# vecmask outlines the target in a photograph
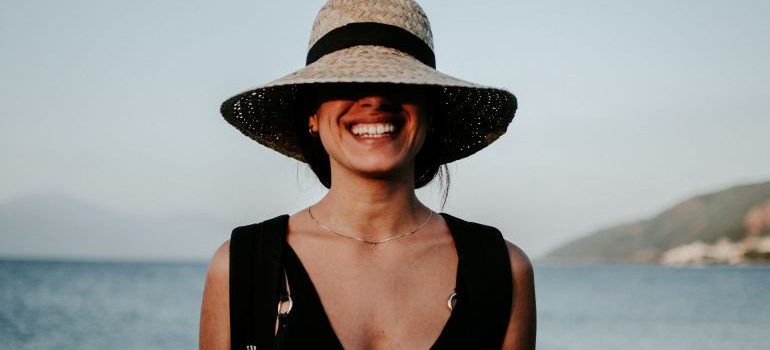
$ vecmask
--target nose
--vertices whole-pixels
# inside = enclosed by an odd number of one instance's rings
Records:
[[[365,96],[359,98],[358,103],[363,107],[381,111],[393,111],[398,109],[398,106],[393,99],[387,97],[382,95],[376,94]]]

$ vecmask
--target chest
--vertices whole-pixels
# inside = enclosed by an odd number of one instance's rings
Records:
[[[375,257],[380,260],[369,261],[370,257],[363,258],[344,254],[318,254],[319,249],[298,253],[291,249],[289,259],[294,259],[297,270],[289,279],[307,279],[297,283],[306,283],[307,288],[293,293],[311,293],[298,300],[298,308],[302,308],[301,302],[319,305],[303,305],[326,317],[329,330],[346,349],[427,349],[436,341],[449,320],[452,312],[447,304],[447,300],[454,291],[456,286],[458,260],[452,244],[446,247],[435,247],[410,254]]]

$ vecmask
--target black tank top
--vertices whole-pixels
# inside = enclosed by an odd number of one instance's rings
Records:
[[[280,343],[282,349],[343,349],[334,331],[314,286],[296,254],[286,242],[289,215],[283,215],[260,223],[234,228],[230,243],[230,314],[231,346],[233,350],[267,350]],[[496,228],[462,220],[441,212],[453,237],[458,255],[457,282],[456,286],[457,302],[447,322],[431,349],[501,349],[512,307],[513,279],[506,244],[500,232]],[[279,343],[274,337],[277,304],[284,270],[288,279],[294,304],[282,331]]]

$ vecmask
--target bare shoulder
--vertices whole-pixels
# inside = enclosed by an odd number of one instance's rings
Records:
[[[523,250],[514,244],[506,240],[506,245],[508,250],[513,278],[513,297],[511,314],[507,331],[503,346],[504,349],[535,349],[536,329],[536,311],[534,277],[534,270],[531,262]]]
[[[506,240],[506,244],[511,264],[511,267],[513,274],[515,280],[525,279],[529,278],[531,279],[534,275],[532,263],[524,251],[514,244]]]
[[[229,280],[229,266],[230,246],[230,242],[231,241],[227,240],[216,250],[210,262],[207,274],[207,279],[210,278],[220,279],[224,277]]]
[[[199,338],[199,349],[206,350],[221,350],[230,349],[229,301],[229,258],[230,252],[229,245],[229,241],[225,241],[217,250],[214,254],[209,265],[205,283],[201,308]]]

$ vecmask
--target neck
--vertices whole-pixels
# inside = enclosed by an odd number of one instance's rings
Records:
[[[419,201],[415,194],[413,182],[413,176],[402,176],[394,178],[373,178],[337,173],[333,172],[332,186],[326,196],[313,206],[313,214],[320,222],[334,230],[345,234],[369,240],[383,240],[413,230],[425,221],[429,212],[425,206]]]

